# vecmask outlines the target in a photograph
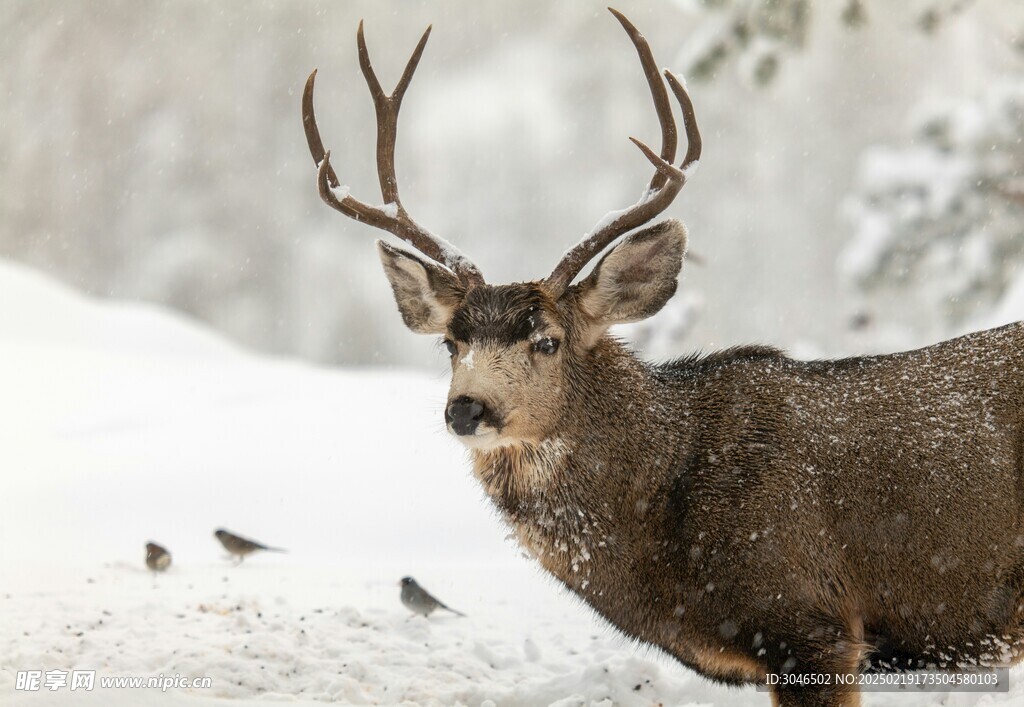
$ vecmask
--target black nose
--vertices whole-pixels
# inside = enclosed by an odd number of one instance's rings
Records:
[[[457,435],[470,435],[474,434],[484,414],[485,407],[479,402],[467,396],[459,396],[450,403],[446,410],[446,421]]]

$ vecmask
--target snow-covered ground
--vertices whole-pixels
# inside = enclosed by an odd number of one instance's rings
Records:
[[[519,555],[473,481],[463,454],[442,428],[445,381],[392,371],[337,371],[250,355],[168,313],[147,307],[101,305],[18,266],[0,263],[0,704],[240,706],[266,701],[449,705],[768,705],[765,694],[715,686],[659,655],[625,641]],[[176,675],[213,678],[210,689],[118,689],[17,691],[18,670],[95,670],[98,677]],[[867,695],[866,705],[1011,704],[1024,698],[1024,672],[1016,670],[1010,695]],[[408,574],[469,617],[411,618],[398,601],[398,579]],[[233,567],[211,534],[220,525],[287,549],[289,553],[256,555]],[[143,567],[144,543],[152,539],[173,553],[172,569],[156,578]]]

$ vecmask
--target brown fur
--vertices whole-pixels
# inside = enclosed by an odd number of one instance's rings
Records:
[[[521,543],[541,565],[627,636],[660,648],[708,677],[732,684],[764,681],[766,674],[806,674],[1013,663],[1024,651],[1024,323],[981,332],[909,353],[803,363],[767,347],[746,347],[654,365],[641,361],[605,331],[621,312],[654,312],[672,292],[685,239],[680,229],[667,229],[657,237],[680,239],[677,248],[633,236],[611,252],[617,267],[603,267],[554,301],[539,283],[476,287],[455,308],[447,334],[454,344],[452,397],[469,394],[495,410],[486,445],[469,436],[474,473]],[[856,689],[835,686],[776,689],[772,698],[780,705],[857,705]],[[538,354],[530,342],[556,334],[563,342],[555,355]],[[672,279],[644,288],[629,278]],[[468,371],[466,357],[481,357]]]
[[[557,435],[570,452],[539,474],[518,446],[475,454],[475,470],[499,508],[548,570],[630,636],[658,645],[709,676],[732,682],[763,671],[860,671],[867,640],[882,640],[927,665],[951,668],[963,660],[994,664],[1019,660],[1024,632],[1020,611],[1024,563],[1019,454],[1024,418],[1024,325],[1017,324],[901,355],[805,364],[764,349],[741,349],[650,368],[608,337],[566,370],[571,398]],[[760,633],[761,656],[750,639]]]

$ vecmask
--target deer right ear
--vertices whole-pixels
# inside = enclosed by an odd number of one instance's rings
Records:
[[[387,277],[391,285],[398,308],[406,325],[415,333],[440,334],[445,332],[449,321],[455,309],[462,301],[465,291],[455,275],[439,266],[377,240],[378,251]]]
[[[577,285],[577,301],[589,324],[585,335],[584,344],[589,347],[595,343],[611,325],[640,321],[657,313],[675,293],[687,242],[685,227],[678,221],[670,219],[635,233],[626,238],[605,255],[590,275]]]

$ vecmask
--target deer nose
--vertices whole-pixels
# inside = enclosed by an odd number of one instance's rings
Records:
[[[485,408],[481,403],[468,396],[463,395],[456,398],[448,405],[445,416],[447,422],[455,433],[459,435],[473,435],[484,415]]]

